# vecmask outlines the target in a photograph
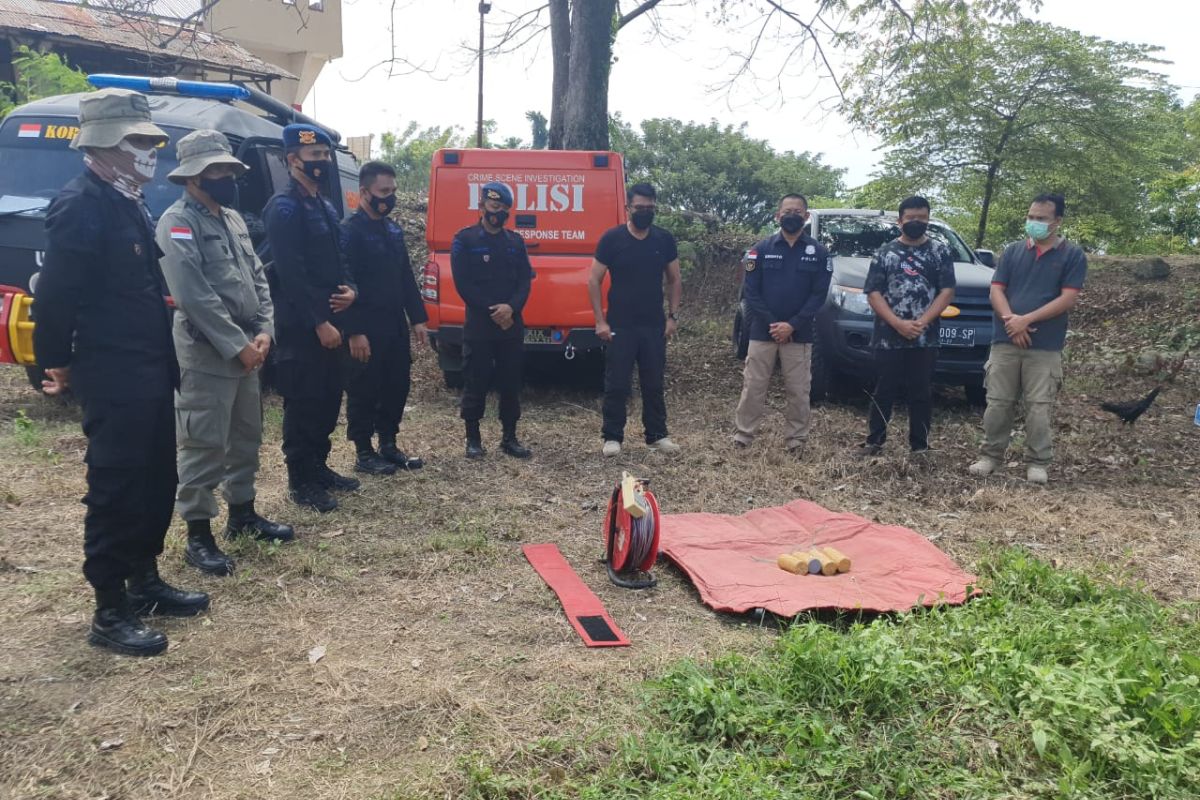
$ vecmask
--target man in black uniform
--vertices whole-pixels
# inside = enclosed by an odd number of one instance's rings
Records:
[[[493,182],[481,187],[479,224],[458,231],[452,243],[451,265],[454,284],[466,307],[464,331],[464,386],[460,413],[466,427],[466,457],[475,459],[484,457],[479,423],[484,413],[486,398],[493,372],[500,396],[499,415],[503,428],[501,451],[515,458],[529,458],[532,452],[517,439],[516,428],[520,415],[520,399],[524,328],[521,312],[529,296],[532,272],[523,237],[504,227],[512,202],[512,194],[504,184]]]
[[[628,223],[608,230],[598,242],[589,280],[589,294],[594,312],[597,336],[607,343],[602,433],[604,456],[619,455],[624,435],[633,368],[637,364],[642,397],[644,434],[647,445],[663,453],[675,454],[681,449],[668,436],[664,389],[667,340],[674,334],[681,297],[681,275],[676,242],[669,232],[652,224],[656,209],[656,191],[650,184],[636,184],[627,191]],[[611,273],[607,318],[602,305],[601,288],[605,273]],[[668,313],[663,315],[664,283],[668,290]]]
[[[70,387],[80,399],[88,444],[84,531],[84,574],[95,589],[96,609],[89,636],[90,643],[128,655],[156,655],[167,649],[167,636],[142,624],[137,614],[192,616],[209,607],[207,594],[177,590],[160,579],[156,564],[173,511],[176,477],[173,393],[180,383],[154,230],[141,190],[154,174],[158,149],[169,137],[151,121],[147,97],[127,90],[105,89],[80,99],[80,130],[71,146],[84,151],[85,172],[68,183],[49,207],[46,221],[47,247],[36,293],[34,342],[37,361],[47,372],[46,393],[57,396]]]
[[[353,355],[367,358],[366,362],[353,365],[347,389],[347,433],[357,452],[356,470],[374,474],[393,474],[397,469],[414,470],[423,467],[421,458],[411,458],[397,448],[396,438],[410,389],[412,355],[409,339],[409,323],[418,342],[425,344],[427,315],[417,286],[401,227],[389,218],[396,201],[396,170],[383,162],[371,161],[360,169],[360,203],[357,212],[341,225],[341,243],[358,291],[354,309],[356,328],[364,332],[362,338],[351,336],[350,345]],[[378,434],[379,451],[374,450],[372,436]]]
[[[276,383],[284,401],[282,449],[287,467],[291,500],[325,513],[338,507],[329,490],[351,491],[360,487],[357,480],[337,474],[326,464],[331,448],[330,437],[337,423],[343,391],[346,353],[342,329],[353,326],[353,316],[345,313],[356,297],[340,247],[339,221],[335,209],[320,193],[333,174],[332,141],[321,128],[295,123],[284,128],[283,139],[291,179],[285,190],[271,198],[264,210],[264,222],[273,260],[268,276],[276,313]]]

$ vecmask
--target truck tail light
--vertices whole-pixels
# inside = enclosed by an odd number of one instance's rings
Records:
[[[439,265],[434,261],[428,261],[425,265],[422,272],[421,293],[424,300],[433,303],[439,303],[439,292],[440,270]]]

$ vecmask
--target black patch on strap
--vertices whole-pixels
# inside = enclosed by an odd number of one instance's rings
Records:
[[[577,622],[581,625],[592,641],[599,642],[612,642],[619,641],[619,638],[612,629],[603,616],[581,616],[576,618]]]

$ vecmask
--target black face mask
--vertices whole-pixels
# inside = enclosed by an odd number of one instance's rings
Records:
[[[368,194],[369,199],[369,204],[373,212],[382,217],[389,217],[396,205],[396,197],[394,194],[386,197],[379,197]]]
[[[509,212],[505,210],[495,212],[489,212],[485,211],[484,218],[491,227],[502,228],[509,217]]]
[[[316,160],[314,161],[302,160],[301,163],[303,171],[307,177],[315,183],[320,184],[327,183],[331,169],[331,162],[328,160]]]
[[[783,231],[792,234],[799,232],[803,227],[806,221],[803,216],[795,215],[787,215],[780,218],[780,224]]]
[[[232,207],[236,204],[237,192],[236,180],[231,175],[217,179],[209,179],[201,178],[199,182],[199,188],[207,194],[210,198],[221,206]]]
[[[928,227],[928,223],[920,220],[911,220],[904,223],[901,227],[905,237],[911,240],[918,240],[926,234]]]
[[[655,211],[635,211],[630,216],[633,225],[640,230],[646,230],[650,228],[655,218]]]

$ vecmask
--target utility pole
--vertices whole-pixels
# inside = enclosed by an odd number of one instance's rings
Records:
[[[476,147],[483,148],[483,115],[484,45],[485,41],[484,24],[485,15],[491,10],[491,2],[480,2],[478,8],[480,17],[479,32],[479,48],[478,52],[479,70],[477,127]]]

